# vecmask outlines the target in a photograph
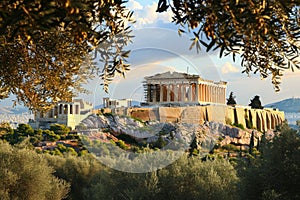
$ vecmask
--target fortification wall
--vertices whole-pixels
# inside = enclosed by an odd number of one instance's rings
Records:
[[[206,105],[204,106],[197,106],[175,107],[164,107],[142,108],[123,108],[113,109],[112,112],[119,115],[126,115],[146,121],[174,122],[197,124],[202,124],[206,121],[212,121],[224,123],[231,123],[240,124],[247,128],[254,128],[262,132],[271,129],[275,129],[275,127],[283,122],[285,118],[284,116],[284,112],[276,110],[270,109],[252,109],[248,106],[240,106],[212,105]]]
[[[203,124],[206,120],[205,117],[205,113],[206,111],[204,107],[200,106],[193,106],[189,107],[183,107],[181,115],[181,120],[179,120],[183,123],[199,124]]]
[[[209,106],[205,106],[207,111],[208,118],[207,121],[213,121],[218,122],[225,123],[226,114],[226,110],[227,106],[223,105],[207,105]]]
[[[185,107],[158,107],[159,121],[162,122],[179,122],[181,120],[182,110]]]
[[[234,123],[235,120],[234,115],[234,107],[228,106],[227,106],[225,110],[225,122],[226,124],[230,124]]]
[[[160,117],[159,118],[158,108],[151,108],[153,109],[147,108],[128,108],[127,112],[129,116],[140,119],[144,121],[158,121]]]

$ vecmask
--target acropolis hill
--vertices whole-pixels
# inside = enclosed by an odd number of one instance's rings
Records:
[[[157,74],[152,76],[146,77],[144,83],[146,103],[148,106],[138,108],[128,107],[112,108],[113,114],[126,115],[148,121],[172,122],[179,123],[202,124],[206,121],[212,121],[224,123],[230,123],[241,124],[245,127],[249,128],[250,123],[252,128],[254,128],[262,132],[273,129],[284,121],[284,112],[274,109],[253,109],[249,106],[239,106],[241,105],[230,106],[226,105],[226,93],[227,83],[223,81],[217,82],[202,79],[199,75],[191,75],[184,73],[172,72],[165,72],[167,73]]]

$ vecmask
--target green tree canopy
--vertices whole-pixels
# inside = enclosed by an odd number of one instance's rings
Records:
[[[53,124],[51,125],[50,126],[50,131],[53,131],[55,134],[60,135],[65,135],[69,133],[71,129],[72,128],[67,127],[66,125],[60,124]]]
[[[102,77],[106,86],[113,76],[118,73],[123,74],[128,69],[128,65],[124,63],[124,59],[129,53],[122,48],[128,43],[130,36],[130,30],[126,25],[132,14],[133,13],[125,9],[124,1],[120,0],[110,0],[104,1],[92,0],[88,1],[82,0],[34,0],[30,1],[16,0],[9,1],[3,0],[0,5],[0,98],[4,98],[11,94],[15,94],[18,102],[22,102],[31,109],[46,109],[59,100],[70,100],[75,93],[84,89],[81,86],[86,80],[96,74]],[[91,54],[101,55],[99,61],[103,63],[103,68],[97,68],[92,61]]]
[[[31,109],[39,110],[47,109],[59,100],[69,100],[78,92],[83,91],[82,83],[95,75],[99,76],[103,79],[104,89],[108,90],[108,84],[116,74],[124,75],[129,66],[125,63],[129,52],[124,49],[132,37],[126,22],[132,22],[132,12],[126,9],[126,0],[89,0],[34,0],[30,1],[16,0],[3,0],[0,5],[0,99],[7,98],[11,93],[17,96],[17,102],[22,102]],[[300,36],[299,15],[299,0],[284,1],[270,0],[192,0],[188,1],[180,0],[159,0],[157,12],[162,12],[171,9],[174,23],[180,24],[179,33],[186,32],[191,32],[194,36],[191,48],[195,46],[198,51],[201,45],[205,47],[207,51],[220,49],[220,56],[232,55],[234,60],[238,53],[242,59],[241,63],[246,73],[257,72],[264,78],[272,73],[272,82],[278,91],[283,69],[299,68],[299,40]],[[96,67],[94,55],[98,55],[102,67]]]
[[[21,136],[31,136],[35,135],[34,130],[30,125],[26,124],[19,124],[16,130],[15,129],[15,133]]]
[[[157,200],[170,199],[178,200],[185,199],[194,199],[217,200],[222,199],[227,200],[238,199],[236,187],[239,182],[236,171],[232,165],[227,161],[223,159],[203,162],[198,158],[187,157],[187,155],[183,155],[183,157],[170,165],[160,170],[147,173],[129,173],[112,170],[107,173],[104,171],[100,171],[99,175],[95,176],[93,182],[89,188],[88,186],[85,192],[87,199],[159,199]]]
[[[69,186],[66,182],[61,179],[56,178],[53,174],[54,172],[52,168],[48,166],[46,159],[36,153],[35,151],[26,149],[20,149],[11,146],[6,143],[0,142],[0,179],[1,177],[0,186],[0,199],[22,199],[26,200],[35,199],[45,200],[50,198],[54,200],[64,199],[66,197],[69,190]]]
[[[2,122],[1,124],[0,122],[0,137],[2,137],[4,135],[9,134],[13,134],[13,130],[10,125],[10,124],[6,122]]]
[[[280,79],[283,70],[299,68],[300,39],[299,0],[196,0],[191,0],[187,1],[183,0],[159,0],[158,5],[157,12],[163,12],[169,9],[173,12],[173,23],[180,24],[179,33],[186,32],[191,32],[194,36],[191,47],[196,46],[197,51],[200,50],[200,46],[203,45],[207,51],[220,49],[220,57],[228,55],[232,55],[234,60],[237,53],[242,57],[241,64],[247,74],[254,71],[254,73],[259,72],[262,78],[266,78],[270,73],[272,76],[272,82],[278,92],[279,89]]]
[[[236,103],[235,98],[237,97],[233,96],[233,92],[231,92],[228,99],[227,100],[227,105],[236,105]]]
[[[297,133],[286,125],[281,128],[281,133],[274,137],[273,141],[267,141],[262,147],[263,151],[261,151],[262,155],[260,157],[253,160],[249,163],[247,163],[247,167],[243,168],[240,175],[242,181],[241,185],[241,199],[286,199],[288,200],[300,198],[299,190],[300,184],[300,138]]]
[[[259,109],[263,109],[263,107],[261,103],[260,98],[257,94],[252,100],[249,100],[252,102],[248,105],[252,107],[250,108]]]

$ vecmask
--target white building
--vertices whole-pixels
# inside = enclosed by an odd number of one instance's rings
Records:
[[[145,96],[147,104],[172,103],[181,103],[185,104],[190,103],[203,103],[226,104],[226,94],[227,82],[222,81],[216,82],[209,80],[202,79],[199,75],[192,75],[184,73],[174,72],[166,72],[161,74],[156,74],[152,76],[145,77]]]
[[[63,124],[73,129],[84,119],[89,115],[91,114],[93,109],[93,105],[90,103],[86,102],[81,99],[76,99],[71,102],[60,102],[50,110],[46,113],[36,113],[34,117],[34,120],[29,122],[30,125],[35,129],[49,129],[51,124]]]
[[[103,98],[103,104],[104,108],[109,108],[113,109],[114,108],[127,107],[131,107],[132,105],[132,99],[117,99]]]

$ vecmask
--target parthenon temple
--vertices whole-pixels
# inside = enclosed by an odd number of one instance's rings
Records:
[[[145,90],[145,96],[147,104],[168,103],[194,103],[205,103],[226,104],[226,94],[227,82],[222,81],[216,82],[210,80],[206,80],[202,79],[199,75],[191,75],[186,73],[172,72],[164,72],[166,73],[156,74],[152,76],[145,77],[145,82],[144,86]]]

